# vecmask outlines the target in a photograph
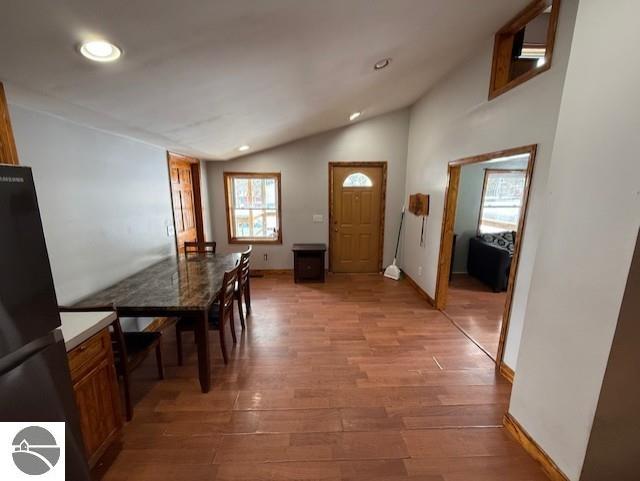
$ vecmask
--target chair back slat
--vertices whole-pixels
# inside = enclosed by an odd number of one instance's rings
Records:
[[[239,266],[238,281],[238,286],[240,290],[247,282],[249,277],[250,271],[250,259],[252,248],[250,245],[246,251],[242,252]]]
[[[216,242],[198,242],[186,241],[183,248],[185,256],[188,256],[190,254],[216,254]]]
[[[220,320],[225,319],[231,312],[233,305],[235,285],[238,276],[239,266],[237,266],[229,271],[225,272],[219,297],[220,313]]]

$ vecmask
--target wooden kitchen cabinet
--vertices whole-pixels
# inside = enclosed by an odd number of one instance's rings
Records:
[[[82,433],[89,464],[92,468],[104,452],[120,433],[123,422],[121,411],[119,389],[116,375],[109,331],[105,328],[73,349],[68,353],[69,363],[76,402],[78,408]]]

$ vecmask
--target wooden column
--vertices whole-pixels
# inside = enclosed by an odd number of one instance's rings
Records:
[[[9,112],[3,85],[0,81],[0,164],[19,164],[17,152],[12,130]]]

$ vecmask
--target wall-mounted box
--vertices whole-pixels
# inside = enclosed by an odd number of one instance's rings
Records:
[[[427,216],[429,213],[429,194],[424,194],[418,193],[410,195],[409,200],[409,212],[410,212],[417,216]]]

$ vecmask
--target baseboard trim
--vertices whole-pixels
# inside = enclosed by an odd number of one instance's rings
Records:
[[[249,275],[254,276],[277,275],[293,275],[293,269],[251,269]]]
[[[509,382],[513,384],[513,382],[515,374],[513,369],[512,369],[503,362],[500,363],[499,371],[503,378],[507,380]]]
[[[435,302],[432,297],[417,284],[404,270],[401,271],[409,284],[433,307],[435,306]]]
[[[505,413],[503,420],[503,424],[505,428],[525,450],[535,461],[539,463],[546,475],[553,481],[570,481],[566,476],[542,448],[537,444],[520,424],[509,413]]]

